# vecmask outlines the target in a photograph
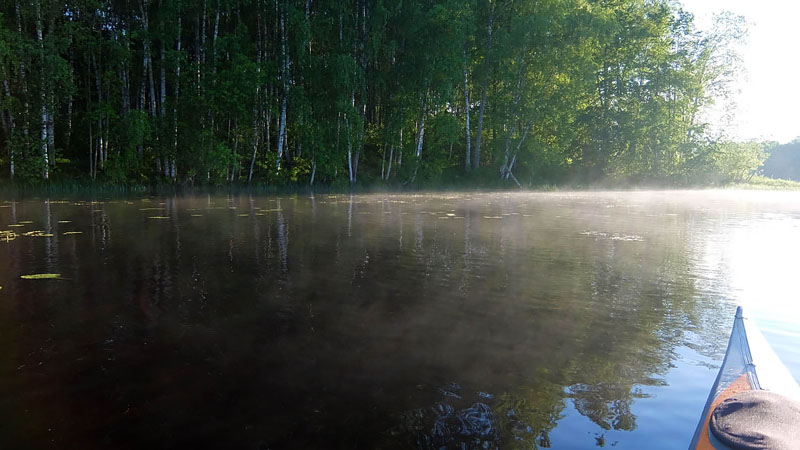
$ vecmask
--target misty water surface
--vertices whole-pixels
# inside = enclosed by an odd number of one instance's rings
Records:
[[[800,250],[800,204],[797,194],[736,192],[605,193],[258,196],[207,196],[113,200],[30,199],[0,202],[0,448],[237,448],[241,449],[318,448],[686,448],[724,350],[736,303],[748,306],[795,377],[800,373],[800,308],[794,288],[794,259]],[[28,280],[21,275],[60,274],[57,280]]]

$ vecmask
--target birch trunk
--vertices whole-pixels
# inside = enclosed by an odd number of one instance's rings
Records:
[[[15,129],[15,119],[13,110],[9,107],[7,111],[6,116],[4,119],[4,127],[6,130],[6,144],[9,157],[9,178],[13,181],[15,174],[15,156],[13,148],[13,140]],[[0,75],[2,75],[3,81],[4,95],[9,102],[12,99],[10,90],[9,80],[5,73],[5,69]]]
[[[402,166],[403,145],[403,131],[401,128],[400,135],[400,143],[398,151],[398,155],[397,164],[398,166]]]
[[[205,64],[205,51],[206,29],[207,7],[207,0],[203,0],[202,16],[200,20],[200,40],[201,38],[199,49],[199,65]],[[198,66],[198,83],[200,82],[201,74],[201,70]]]
[[[220,16],[220,4],[219,0],[217,0],[217,4],[216,6],[214,27],[212,39],[212,73],[216,75],[216,68],[217,46],[217,42],[219,26]]]
[[[270,88],[270,92],[267,93],[267,98],[264,118],[265,122],[264,132],[265,152],[264,151],[265,159],[265,165],[266,165],[268,156],[271,146],[271,132],[272,110],[270,106],[273,98],[272,91]]]
[[[486,101],[489,79],[489,61],[491,53],[493,36],[493,26],[495,18],[495,7],[493,3],[489,15],[487,30],[487,36],[486,53],[484,63],[484,78],[482,84],[481,101],[479,111],[479,115],[473,157],[473,168],[477,169],[480,165],[480,159],[484,118],[486,106]]]
[[[465,127],[466,139],[465,171],[471,170],[471,137],[470,114],[469,82],[467,69],[463,69],[464,79],[465,110],[465,115],[466,125]]]
[[[385,164],[386,150],[386,146],[382,144],[382,149],[381,170],[381,180],[385,180]]]
[[[121,84],[120,88],[121,102],[121,114],[123,117],[127,117],[130,111],[130,69],[127,60],[123,60],[122,66],[120,70],[120,74]],[[123,38],[125,41],[125,48],[126,54],[129,54],[129,38],[128,33],[123,24],[122,28]]]
[[[418,129],[416,139],[416,144],[415,157],[420,158],[423,147],[423,143],[425,127],[426,108],[427,100],[427,96],[422,100],[422,105],[420,119],[418,123]]]
[[[286,124],[286,120],[287,100],[285,92],[281,99],[281,108],[279,125],[277,146],[276,169],[276,174],[280,169],[280,165],[283,155],[285,142],[284,141]]]
[[[251,184],[254,171],[254,166],[256,160],[260,133],[259,130],[260,106],[261,96],[261,86],[256,87],[255,103],[253,110],[253,141],[252,145],[253,149],[248,177],[248,184]],[[257,17],[257,38],[256,43],[257,49],[256,53],[257,73],[261,74],[262,60],[262,46],[261,11],[260,1],[256,3]]]
[[[90,176],[93,180],[95,178],[94,161],[94,143],[93,132],[92,128],[91,121],[89,121],[89,162]]]
[[[353,182],[357,181],[357,171],[361,153],[363,149],[366,123],[367,93],[366,83],[368,59],[366,49],[367,31],[366,33],[367,9],[367,4],[366,0],[359,0],[357,15],[358,21],[357,25],[358,29],[358,52],[357,57],[361,70],[361,85],[359,95],[358,113],[361,120],[359,126],[357,138],[357,142],[353,164]]]
[[[349,123],[348,119],[346,114],[344,115],[345,129],[345,134],[347,150],[348,173],[349,181],[352,185],[355,181],[352,153],[352,142]]]
[[[141,6],[143,28],[144,32],[143,45],[143,64],[144,76],[147,80],[149,108],[152,117],[156,117],[157,110],[156,105],[155,85],[152,67],[151,42],[149,35],[149,25],[148,8],[149,0],[141,0],[140,6]]]
[[[20,79],[23,101],[23,110],[22,127],[23,135],[27,140],[29,133],[30,108],[28,92],[28,87],[26,73],[26,66],[24,58],[20,58],[18,71]],[[23,33],[21,20],[20,1],[18,0],[15,3],[15,11],[17,20],[18,36],[21,41],[23,40]]]
[[[287,48],[288,44],[286,17],[285,5],[280,9],[281,54],[281,66],[282,90],[280,120],[278,134],[278,143],[276,163],[276,174],[280,169],[280,163],[285,149],[286,143],[285,137],[286,133],[286,118],[288,97],[289,85],[288,75],[290,61]]]
[[[174,97],[173,106],[173,152],[171,156],[170,172],[170,176],[174,181],[177,176],[176,162],[178,150],[178,114],[177,107],[180,94],[181,60],[182,43],[181,39],[182,29],[182,24],[180,14],[178,14],[177,31],[177,39],[176,48],[177,52],[176,65],[176,76]]]
[[[72,128],[73,106],[74,100],[71,94],[70,95],[67,104],[67,128],[64,139],[64,147],[69,149],[70,145],[72,132]]]
[[[46,85],[45,62],[43,42],[43,34],[41,18],[41,10],[39,1],[35,1],[36,13],[36,33],[40,56],[40,69],[41,83],[40,87],[41,115],[40,141],[42,161],[43,162],[42,173],[42,179],[46,181],[49,177],[48,142],[48,117],[49,113],[47,105]]]
[[[194,38],[194,57],[195,71],[196,81],[195,85],[198,93],[200,92],[201,72],[201,49],[202,45],[201,43],[200,32],[201,22],[203,22],[199,15],[195,17]]]
[[[393,144],[390,148],[389,160],[385,180],[389,180],[391,175],[392,165],[394,154],[394,146]]]
[[[229,181],[232,183],[235,179],[238,155],[238,147],[239,139],[236,122],[234,122],[234,144],[232,150],[232,159],[233,161],[231,165],[230,172],[230,177]]]
[[[252,142],[253,151],[250,165],[249,169],[248,180],[248,184],[251,184],[254,171],[254,165],[257,157],[257,153],[259,140],[259,128],[257,110],[257,106],[254,110],[255,117],[253,125],[253,144]]]
[[[51,85],[50,94],[48,97],[47,110],[47,138],[48,160],[51,165],[55,165],[55,127],[53,111],[54,105],[55,103]]]
[[[161,39],[160,48],[160,107],[159,111],[160,113],[160,117],[164,120],[166,116],[166,75],[165,52],[164,39]]]
[[[101,81],[99,66],[94,55],[90,55],[90,64],[95,75],[95,87],[97,94],[97,103],[100,108],[102,108],[103,97],[102,86],[102,79]],[[102,170],[103,164],[103,154],[102,156],[104,134],[103,133],[103,122],[102,115],[98,115],[97,120],[97,134],[98,142],[95,157],[100,159],[99,165]],[[95,165],[95,173],[97,169],[97,165]],[[95,146],[93,142],[91,146]]]

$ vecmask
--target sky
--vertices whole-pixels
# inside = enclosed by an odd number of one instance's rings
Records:
[[[725,10],[744,16],[748,22],[749,38],[741,52],[746,70],[739,87],[737,120],[729,134],[737,139],[765,139],[786,143],[800,136],[800,32],[798,22],[800,15],[800,0],[681,0],[683,7],[695,15],[695,22],[699,28],[705,29],[710,26],[712,15]]]

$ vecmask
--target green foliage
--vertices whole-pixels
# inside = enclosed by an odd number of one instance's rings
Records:
[[[692,181],[722,184],[729,183],[738,183],[747,181],[754,176],[767,158],[764,144],[755,142],[740,142],[723,141],[708,144],[696,159],[690,162],[692,173]]]
[[[763,164],[767,157],[762,144],[754,142],[721,142],[716,145],[713,154],[714,167],[720,175],[724,182],[739,182],[749,180]]]
[[[715,182],[745,180],[759,166],[761,155],[748,143],[707,144],[719,140],[698,117],[714,101],[728,104],[739,61],[736,48],[746,34],[742,17],[720,14],[710,32],[697,32],[691,16],[671,1],[516,0],[507,2],[358,0],[305,2],[300,0],[213,2],[194,0],[130,3],[101,0],[70,0],[65,3],[12,1],[0,7],[0,98],[0,163],[20,181],[35,182],[47,172],[63,177],[97,179],[116,184],[158,181],[211,185],[234,182],[252,182],[290,185],[310,183],[334,185],[352,183],[448,183],[466,179],[508,187],[512,176],[524,185],[570,181],[590,182],[608,178],[630,181]],[[482,123],[481,165],[464,174],[468,132],[475,147],[478,121]],[[417,139],[424,118],[424,139]],[[466,130],[466,113],[471,115],[470,130]]]

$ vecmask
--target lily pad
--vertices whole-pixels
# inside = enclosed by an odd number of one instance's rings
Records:
[[[44,231],[38,230],[34,230],[36,231],[32,231],[24,233],[23,232],[23,236],[32,237],[51,237],[54,235],[50,233],[45,233]]]
[[[33,274],[31,275],[22,275],[21,277],[22,279],[31,280],[46,280],[59,279],[61,278],[61,274]]]
[[[11,230],[7,230],[9,231],[0,231],[0,240],[4,241],[9,242],[17,238],[18,234]]]

